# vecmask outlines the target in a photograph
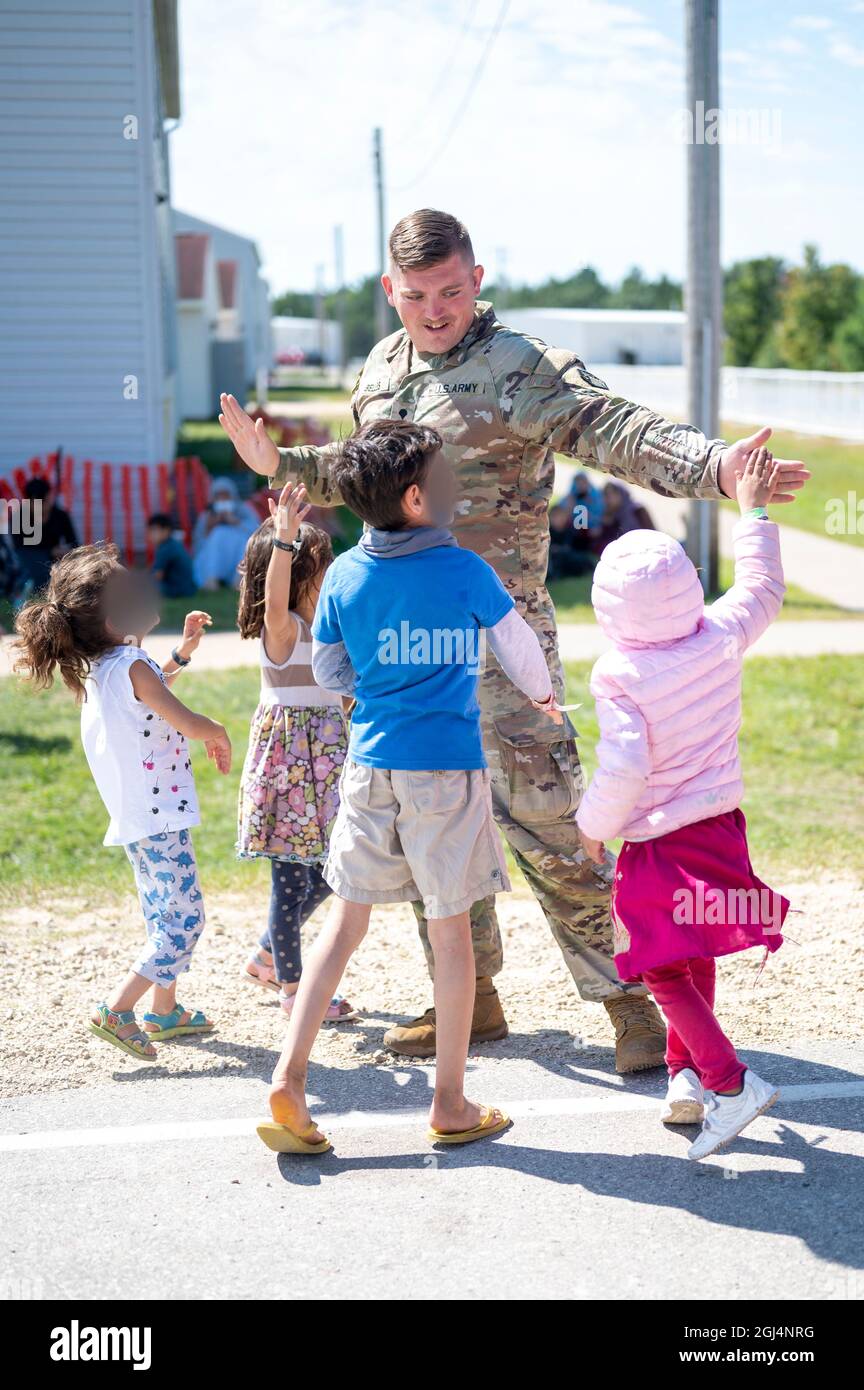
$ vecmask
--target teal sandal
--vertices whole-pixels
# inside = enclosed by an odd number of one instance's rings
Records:
[[[138,1061],[151,1062],[157,1060],[157,1052],[150,1053],[146,1051],[152,1040],[140,1029],[125,1038],[117,1037],[117,1029],[136,1021],[134,1011],[113,1011],[105,1004],[101,1004],[96,1007],[100,1017],[99,1025],[90,1018],[87,1025],[95,1035],[124,1051]]]
[[[162,1015],[146,1012],[144,1019],[145,1024],[157,1024],[156,1028],[146,1030],[146,1036],[152,1041],[162,1041],[176,1037],[213,1032],[214,1026],[201,1011],[190,1012],[178,1003],[170,1014]],[[186,1023],[179,1022],[185,1013],[191,1013]]]

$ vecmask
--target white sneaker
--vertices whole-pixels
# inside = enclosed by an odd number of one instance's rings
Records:
[[[665,1099],[662,1105],[660,1115],[661,1121],[670,1124],[701,1124],[705,1115],[704,1094],[700,1079],[692,1069],[684,1068],[670,1078]]]
[[[701,1133],[688,1150],[688,1159],[701,1159],[727,1143],[741,1132],[756,1117],[775,1103],[780,1095],[780,1090],[748,1069],[744,1072],[742,1092],[736,1096],[723,1096],[711,1092]]]

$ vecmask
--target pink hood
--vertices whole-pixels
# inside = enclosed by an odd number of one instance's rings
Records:
[[[696,570],[680,544],[672,538],[656,530],[638,529],[627,533],[607,546],[594,571],[592,601],[599,624],[617,646],[646,646],[678,640],[694,634],[703,616],[704,595]]]

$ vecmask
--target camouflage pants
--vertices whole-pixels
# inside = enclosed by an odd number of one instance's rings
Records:
[[[609,913],[609,897],[616,860],[609,851],[603,866],[596,865],[583,853],[574,816],[584,788],[574,730],[565,714],[565,727],[557,726],[525,702],[490,656],[480,684],[484,752],[492,775],[492,795],[495,818],[540,905],[582,999],[595,1002],[625,994],[646,994],[642,985],[621,983],[612,958],[612,929]],[[471,907],[471,926],[477,976],[493,976],[500,971],[504,962],[494,894]],[[430,974],[433,970],[433,959],[421,903],[413,903]],[[563,704],[563,677],[557,653],[546,651],[559,701]]]

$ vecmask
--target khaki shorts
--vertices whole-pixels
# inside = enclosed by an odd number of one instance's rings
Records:
[[[345,761],[340,780],[340,806],[332,831],[323,877],[336,894],[348,901],[372,904],[422,900],[427,919],[455,916],[489,894],[510,889],[502,847],[493,818],[489,770],[386,770],[349,761]]]

